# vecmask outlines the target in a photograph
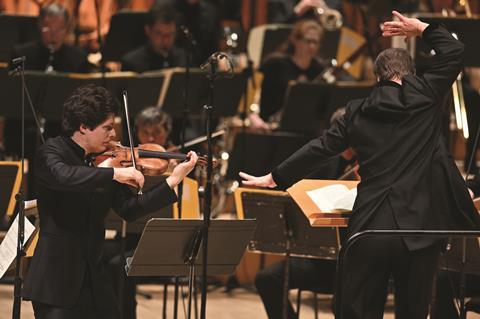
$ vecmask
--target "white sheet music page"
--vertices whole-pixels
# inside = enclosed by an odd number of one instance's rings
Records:
[[[17,252],[18,230],[18,213],[16,217],[2,242],[0,244],[0,278],[2,278],[5,273],[8,269],[10,265],[16,257]],[[35,229],[34,225],[25,217],[25,222],[24,243],[28,241]]]
[[[356,197],[356,189],[349,190],[345,185],[339,184],[335,184],[327,186],[312,190],[306,193],[319,208],[322,212],[326,213],[336,211],[351,211]]]

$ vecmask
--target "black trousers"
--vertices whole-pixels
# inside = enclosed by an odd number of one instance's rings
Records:
[[[369,237],[360,240],[352,247],[347,258],[344,262],[342,303],[343,319],[382,319],[388,291],[388,284],[391,277],[394,281],[395,293],[395,319],[427,319],[432,293],[432,285],[440,248],[440,244],[434,244],[425,248],[410,252],[403,240],[398,237]],[[397,229],[393,213],[386,202],[378,212],[368,228],[373,229]]]
[[[335,269],[336,265],[336,261],[328,260],[300,258],[292,257],[289,263],[290,268],[289,277],[289,289],[315,289],[325,293],[333,293]],[[257,273],[255,280],[255,285],[264,305],[266,311],[270,319],[277,319],[282,318],[282,304],[285,261],[281,261],[266,268]],[[289,302],[288,309],[288,318],[297,318],[297,316]]]
[[[92,319],[116,319],[121,318],[117,308],[113,305],[105,307],[109,305],[96,305],[93,297],[92,288],[88,280],[85,279],[80,294],[78,302],[73,308],[63,308],[38,302],[32,300],[33,311],[34,309],[34,315],[36,319],[83,319],[87,318]]]

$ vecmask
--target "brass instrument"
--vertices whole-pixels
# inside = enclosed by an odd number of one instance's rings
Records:
[[[320,1],[316,7],[315,7],[314,11],[316,15],[319,19],[321,24],[326,30],[330,31],[334,31],[340,29],[343,25],[343,20],[342,16],[340,12],[329,7],[324,1]]]

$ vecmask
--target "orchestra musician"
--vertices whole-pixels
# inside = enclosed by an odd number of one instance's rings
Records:
[[[150,9],[147,16],[147,21],[145,27],[145,33],[149,42],[143,46],[128,53],[123,57],[121,62],[123,71],[132,71],[140,73],[148,71],[157,70],[174,67],[184,67],[186,64],[186,56],[184,50],[175,45],[177,35],[176,12],[173,5],[169,4],[157,4]]]
[[[50,139],[38,149],[36,157],[36,178],[38,193],[38,206],[40,221],[40,233],[38,243],[24,285],[23,296],[27,301],[31,299],[36,319],[119,318],[120,314],[105,268],[101,261],[105,232],[104,218],[111,207],[123,218],[130,221],[175,202],[177,197],[173,189],[193,169],[198,156],[193,152],[189,152],[190,160],[177,165],[170,176],[166,180],[140,195],[133,193],[127,186],[142,188],[144,183],[144,176],[133,167],[119,168],[92,167],[91,155],[105,151],[111,139],[115,137],[113,123],[118,107],[112,94],[102,87],[88,85],[76,89],[64,104],[62,123],[63,135]]]
[[[92,65],[88,62],[86,54],[76,47],[66,44],[66,37],[70,20],[70,16],[66,8],[57,3],[53,3],[41,7],[38,19],[38,26],[42,37],[38,40],[17,46],[13,47],[12,57],[26,56],[25,66],[25,70],[51,71],[85,73],[92,69]]]
[[[279,53],[275,53],[266,59],[262,64],[259,70],[263,73],[264,78],[262,83],[259,110],[259,112],[255,111],[249,115],[250,123],[252,129],[271,130],[270,118],[279,112],[283,105],[283,98],[289,81],[293,80],[302,81],[310,81],[314,79],[321,73],[324,68],[321,61],[317,57],[323,33],[323,28],[314,20],[307,19],[299,21],[295,24],[289,37],[285,48]]]
[[[448,152],[441,134],[440,123],[440,102],[456,78],[462,67],[463,45],[441,26],[406,17],[394,11],[398,21],[388,21],[383,24],[383,36],[421,36],[436,52],[435,60],[422,76],[416,76],[410,54],[404,49],[388,49],[381,52],[375,60],[375,73],[379,81],[368,98],[353,101],[348,104],[345,115],[339,119],[320,137],[310,142],[266,175],[258,177],[240,173],[245,185],[285,188],[307,175],[325,159],[352,147],[358,156],[359,172],[362,179],[358,187],[358,194],[348,226],[346,238],[365,229],[479,229],[480,220],[461,175]],[[432,283],[441,241],[426,238],[370,237],[360,241],[351,248],[342,276],[343,283],[348,283],[348,288],[343,289],[341,309],[345,318],[382,318],[390,275],[394,278],[395,290],[395,318],[427,318],[432,289]]]

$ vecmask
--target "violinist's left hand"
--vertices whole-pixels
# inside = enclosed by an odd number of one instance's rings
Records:
[[[177,165],[173,170],[170,176],[167,177],[166,181],[170,187],[172,189],[176,187],[192,170],[195,166],[198,159],[198,157],[196,153],[192,151],[190,151],[187,155],[190,157],[189,161],[183,162]]]

